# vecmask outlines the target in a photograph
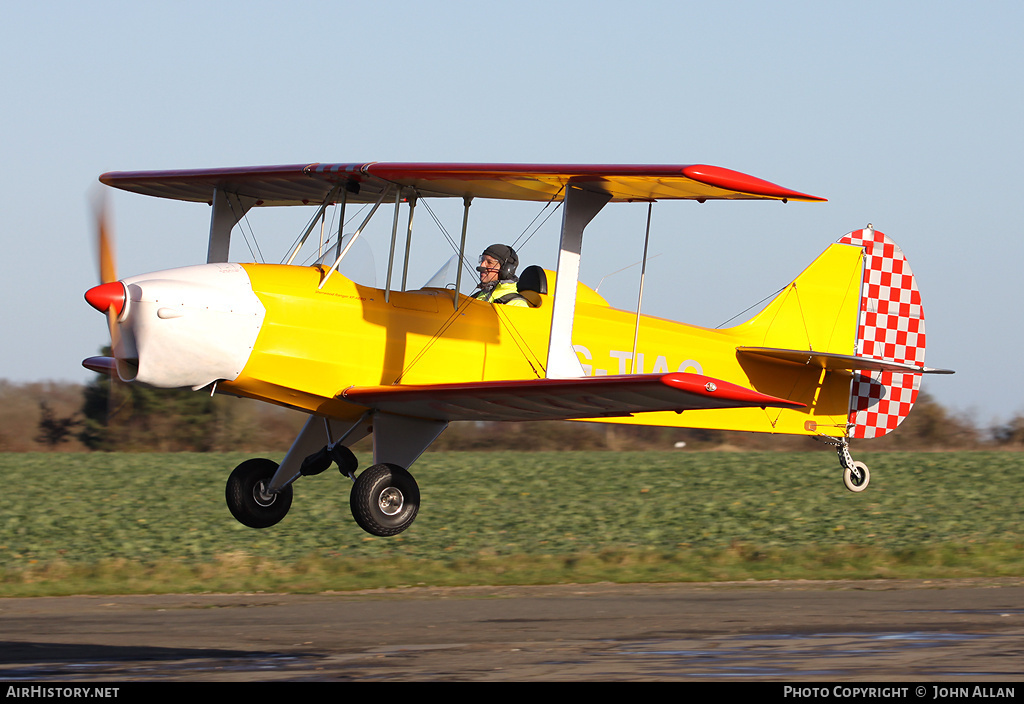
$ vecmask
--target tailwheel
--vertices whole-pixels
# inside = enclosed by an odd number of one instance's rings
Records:
[[[275,525],[283,519],[289,510],[292,500],[292,487],[288,485],[276,493],[271,493],[267,490],[278,467],[277,463],[267,459],[250,459],[237,466],[229,476],[226,487],[226,499],[228,507],[234,517],[244,525],[254,528],[265,528]]]
[[[420,496],[417,482],[408,471],[394,464],[377,464],[360,473],[354,483],[350,497],[350,503],[353,516],[358,525],[370,534],[380,536],[391,536],[399,533],[410,527],[418,512]]]
[[[863,492],[867,487],[870,481],[870,471],[865,463],[853,460],[849,450],[849,443],[847,439],[843,438],[833,442],[836,448],[840,464],[843,470],[843,483],[848,490],[855,493]]]
[[[843,473],[843,480],[844,484],[849,491],[857,493],[864,491],[868,486],[870,479],[870,471],[865,463],[858,461],[854,461],[851,466],[845,467]]]

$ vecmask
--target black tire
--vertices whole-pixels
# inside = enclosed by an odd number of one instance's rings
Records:
[[[265,528],[275,525],[285,517],[292,503],[292,487],[289,485],[276,494],[267,495],[265,491],[278,467],[277,463],[271,460],[258,458],[245,461],[234,469],[228,479],[225,494],[228,507],[233,516],[244,525],[254,528]]]
[[[417,515],[420,501],[418,485],[410,473],[401,467],[391,464],[377,464],[363,471],[356,479],[350,495],[350,503],[353,516],[358,525],[368,533],[378,536],[393,536],[408,528]]]

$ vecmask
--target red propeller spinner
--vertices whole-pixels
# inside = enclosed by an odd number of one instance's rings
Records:
[[[101,284],[90,289],[85,294],[85,299],[92,307],[104,313],[112,308],[119,317],[124,309],[126,298],[126,292],[123,284],[119,280]]]

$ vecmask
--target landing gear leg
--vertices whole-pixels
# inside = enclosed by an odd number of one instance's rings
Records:
[[[843,481],[845,486],[849,491],[857,493],[864,491],[870,482],[870,471],[865,463],[853,460],[849,450],[849,442],[844,438],[837,447],[837,452],[843,471]]]

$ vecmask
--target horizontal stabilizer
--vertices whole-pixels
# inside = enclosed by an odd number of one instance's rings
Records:
[[[904,373],[920,373],[953,374],[953,370],[932,368],[859,356],[817,352],[809,350],[796,350],[754,347],[738,347],[737,351],[740,356],[749,356],[802,365],[808,365],[835,371],[845,370],[850,371],[880,371]]]
[[[643,412],[752,407],[804,408],[803,404],[768,395],[734,384],[692,373],[675,372],[667,374],[645,374],[573,378],[494,381],[447,384],[351,387],[338,394],[343,400],[393,414],[450,421],[461,420],[499,421],[560,420],[617,417]]]

